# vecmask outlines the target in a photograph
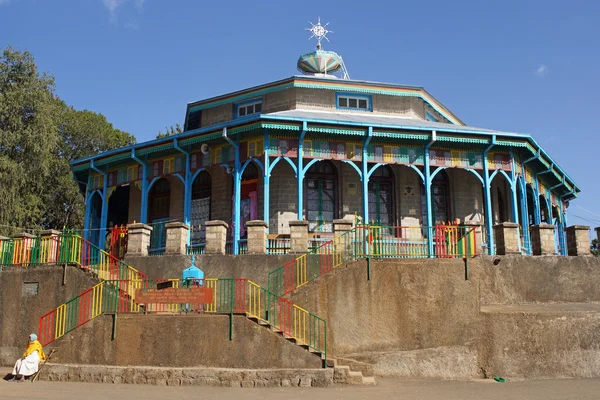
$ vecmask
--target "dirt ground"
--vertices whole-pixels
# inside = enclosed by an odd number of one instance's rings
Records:
[[[463,382],[453,381],[384,379],[380,378],[377,386],[371,387],[292,388],[266,388],[256,389],[201,387],[171,387],[155,386],[43,382],[10,383],[0,380],[0,399],[42,399],[55,400],[81,399],[92,400],[109,398],[113,400],[128,399],[192,399],[214,398],[226,400],[251,399],[308,399],[314,400],[327,399],[358,399],[389,398],[426,400],[430,399],[493,400],[507,399],[548,400],[588,400],[600,398],[600,379],[558,380],[529,381],[498,383],[492,380]]]

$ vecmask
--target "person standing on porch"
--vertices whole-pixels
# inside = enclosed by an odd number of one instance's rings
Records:
[[[29,341],[28,346],[23,354],[22,358],[16,361],[15,365],[12,372],[13,377],[10,381],[24,382],[26,376],[30,376],[34,374],[38,371],[40,361],[46,359],[46,355],[44,354],[42,345],[37,339],[37,335],[31,334],[29,337]]]

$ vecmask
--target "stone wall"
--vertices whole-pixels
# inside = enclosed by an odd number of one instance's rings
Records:
[[[263,96],[263,100],[262,113],[270,113],[287,110],[291,110],[296,108],[296,88],[291,88],[289,89],[281,90],[274,92],[268,93]]]
[[[222,123],[230,121],[233,119],[233,104],[226,104],[218,106],[211,108],[202,110],[201,115],[201,127],[205,127]]]
[[[140,366],[132,367],[101,366],[85,365],[63,365],[49,363],[40,373],[40,380],[70,382],[104,383],[123,384],[147,384],[163,386],[209,386],[255,388],[264,387],[326,387],[334,383],[334,371],[330,369],[229,369],[217,368],[176,368],[144,367]]]
[[[448,175],[450,187],[451,200],[450,209],[451,207],[450,218],[459,218],[461,225],[466,221],[484,221],[483,191],[481,182],[470,172],[458,169],[445,169]]]
[[[40,317],[56,307],[98,283],[91,275],[73,267],[68,267],[64,271],[62,266],[45,266],[37,267],[3,269],[0,273],[0,365],[13,365],[16,359],[20,357],[25,349],[28,335],[32,333],[38,333]],[[38,284],[37,295],[27,295],[24,291],[24,283]],[[65,284],[63,286],[63,272]]]
[[[211,193],[211,220],[223,220],[229,224],[231,220],[232,216],[233,177],[227,173],[225,168],[216,166],[218,167],[209,167],[207,170],[211,177],[212,184]]]
[[[336,162],[335,165],[338,170],[338,176],[340,177],[339,194],[339,205],[341,212],[337,214],[339,218],[345,218],[354,220],[355,214],[362,215],[362,183],[355,169],[351,166],[343,162]]]
[[[497,256],[495,257],[479,257],[473,260],[469,264],[472,279],[479,281],[481,300],[481,304],[513,304],[539,302],[600,302],[600,292],[597,288],[600,281],[600,258],[588,257],[572,257],[550,256],[542,257],[520,256]]]
[[[136,365],[141,366],[173,367],[262,368],[322,368],[321,358],[243,316],[233,316],[233,339],[229,341],[229,315],[154,315],[118,314],[116,326],[115,339],[111,340],[113,325],[113,315],[102,315],[66,335],[58,341],[48,346],[48,350],[55,348],[59,350],[53,355],[53,362],[63,364],[86,364],[124,366]]]
[[[410,168],[402,166],[392,166],[397,185],[397,212],[398,210],[397,220],[401,226],[417,226],[421,225],[421,199],[423,187],[422,180],[416,172]]]
[[[170,202],[169,221],[183,221],[184,207],[184,195],[185,191],[183,182],[178,178],[174,176],[169,176],[165,178],[169,181],[170,185],[171,194],[170,195]]]

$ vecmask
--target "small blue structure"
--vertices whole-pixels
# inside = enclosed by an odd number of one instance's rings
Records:
[[[191,266],[183,271],[182,274],[182,282],[185,282],[191,280],[199,280],[199,284],[203,286],[203,282],[201,280],[205,279],[204,278],[204,272],[195,266],[195,256],[192,256]]]

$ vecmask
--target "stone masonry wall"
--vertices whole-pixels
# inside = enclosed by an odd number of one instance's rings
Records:
[[[421,225],[421,193],[423,186],[421,179],[414,170],[403,166],[393,166],[393,171],[396,178],[397,208],[398,213],[397,218],[401,226],[416,226]]]
[[[262,113],[270,113],[287,110],[291,110],[296,108],[296,88],[289,88],[291,89],[282,90],[270,93],[268,93],[263,96],[263,102]]]
[[[202,110],[201,116],[201,127],[205,127],[222,123],[233,120],[233,104],[225,104],[204,110]]]
[[[334,162],[335,165],[339,172],[340,180],[339,197],[340,201],[339,204],[341,211],[338,217],[354,220],[355,214],[362,215],[362,183],[355,169],[351,166],[342,162]]]
[[[171,192],[170,200],[170,204],[169,221],[183,221],[184,205],[184,185],[182,181],[178,178],[174,176],[168,176],[165,178],[169,181]]]

